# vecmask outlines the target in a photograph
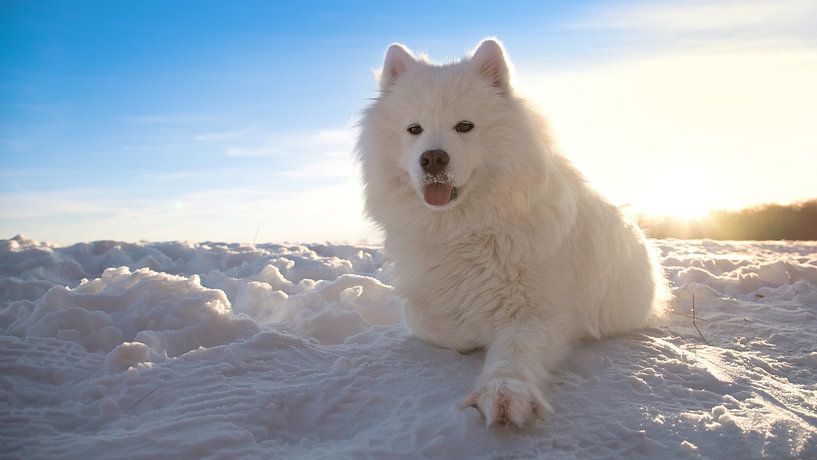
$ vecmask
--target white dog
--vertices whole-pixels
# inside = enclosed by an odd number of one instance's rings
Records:
[[[543,119],[513,89],[505,50],[495,39],[482,41],[473,54],[455,63],[435,66],[398,43],[389,47],[379,79],[381,94],[364,113],[357,150],[364,180],[367,212],[385,232],[385,251],[394,264],[396,290],[407,300],[405,318],[412,331],[424,340],[464,352],[486,348],[486,363],[466,404],[481,412],[488,426],[511,423],[519,428],[551,408],[544,394],[553,370],[577,340],[621,333],[644,326],[649,318],[660,312],[666,283],[639,228],[624,220],[619,210],[594,191],[566,159],[556,152]]]

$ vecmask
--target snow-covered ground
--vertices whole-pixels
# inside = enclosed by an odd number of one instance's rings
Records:
[[[570,355],[550,392],[555,412],[530,430],[485,429],[475,410],[458,408],[479,372],[483,356],[436,348],[410,336],[400,319],[400,303],[388,283],[388,267],[379,248],[332,245],[260,245],[165,243],[136,244],[102,241],[60,248],[19,237],[0,241],[0,458],[237,458],[464,458],[597,457],[817,458],[817,244],[656,241],[677,297],[664,326],[613,339],[582,344]],[[690,308],[694,295],[699,333],[693,326]]]

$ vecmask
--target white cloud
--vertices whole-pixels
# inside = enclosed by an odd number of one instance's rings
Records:
[[[252,135],[256,131],[251,129],[242,129],[240,130],[232,130],[224,131],[206,132],[194,135],[192,139],[203,142],[220,141],[238,139]]]
[[[301,242],[332,241],[357,242],[366,239],[373,242],[378,239],[377,230],[363,218],[359,181],[352,177],[337,184],[303,188],[288,188],[275,185],[225,188],[215,188],[152,200],[138,199],[100,199],[105,190],[91,190],[17,194],[11,193],[0,195],[0,206],[5,210],[0,222],[0,229],[7,237],[17,233],[23,233],[34,238],[62,244],[95,239],[115,239],[128,241],[149,240],[214,240],[251,242],[260,223],[258,242],[281,241]],[[37,209],[29,213],[22,209],[36,203]],[[45,225],[56,221],[59,225]]]
[[[247,147],[231,146],[226,148],[226,155],[234,157],[260,157],[279,156],[287,153],[283,150],[278,148],[268,147]]]
[[[817,17],[817,3],[812,0],[755,0],[699,1],[637,3],[594,11],[587,17],[569,24],[570,27],[581,29],[644,31],[652,33],[696,33],[717,31],[733,33],[744,31],[760,34],[775,32],[790,34],[801,32],[803,27],[807,27],[813,37],[815,33],[814,27]]]
[[[323,241],[327,240],[356,242],[362,239],[377,240],[378,236],[374,227],[363,219],[361,190],[351,154],[356,135],[351,129],[324,129],[307,132],[282,133],[278,135],[281,154],[293,157],[286,169],[260,171],[243,168],[180,171],[139,177],[129,185],[137,190],[76,189],[42,192],[0,193],[0,231],[11,235],[21,232],[35,238],[60,243],[105,238],[128,240],[169,240],[173,239],[251,241],[260,222],[259,241]],[[186,180],[194,190],[176,193],[154,193],[158,198],[150,199],[140,198],[142,189],[155,187],[155,181]],[[214,136],[209,142],[219,144],[224,136]]]
[[[164,113],[160,114],[148,114],[129,116],[122,119],[127,123],[138,124],[161,125],[188,125],[208,123],[220,120],[218,116],[206,113]]]
[[[100,194],[95,189],[71,189],[44,191],[9,192],[0,193],[0,208],[3,220],[16,220],[38,218],[53,216],[76,216],[109,212],[117,202],[108,194]]]
[[[279,172],[278,174],[294,178],[311,178],[315,179],[346,178],[352,177],[354,173],[354,165],[350,155],[346,154],[328,154],[319,159],[302,164],[295,168]]]
[[[280,133],[266,136],[262,139],[247,139],[242,143],[236,143],[225,148],[226,155],[238,157],[253,157],[291,155],[307,153],[316,154],[334,154],[352,151],[355,140],[355,133],[353,129],[324,129],[312,131]]]

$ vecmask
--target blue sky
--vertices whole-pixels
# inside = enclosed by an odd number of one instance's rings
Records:
[[[763,83],[770,89],[794,77],[808,80],[814,73],[814,9],[805,2],[789,1],[774,9],[759,3],[702,2],[681,10],[671,4],[604,2],[410,2],[119,2],[3,2],[0,6],[0,231],[5,238],[17,233],[60,243],[101,238],[142,239],[217,239],[252,241],[287,240],[293,241],[377,239],[371,227],[362,220],[351,150],[355,117],[377,90],[373,75],[389,42],[400,41],[441,61],[459,58],[486,35],[502,38],[533,98],[554,111],[554,124],[567,134],[562,147],[576,146],[576,162],[621,204],[639,204],[635,193],[618,190],[617,182],[633,182],[628,178],[601,175],[609,169],[595,152],[607,146],[586,144],[586,129],[609,124],[591,118],[597,100],[582,96],[666,55],[695,60],[695,66],[708,66],[706,59],[738,59],[722,71],[728,87],[730,69],[779,69]],[[689,153],[682,141],[652,146],[662,153],[647,160],[659,171],[681,150],[703,164],[705,147]],[[792,161],[806,160],[813,147],[806,131],[797,131]],[[809,198],[807,188],[767,196],[769,201]],[[710,23],[705,7],[728,13],[725,22]],[[639,74],[671,79],[672,73],[645,66]],[[756,55],[792,56],[790,60],[754,62]],[[624,157],[624,173],[645,159]],[[623,105],[617,100],[604,100],[606,110]],[[791,103],[806,105],[813,93]],[[715,146],[719,134],[705,133]],[[723,207],[747,203],[726,200]],[[727,142],[724,149],[741,150]]]

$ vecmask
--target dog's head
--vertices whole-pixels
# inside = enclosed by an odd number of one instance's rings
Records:
[[[482,42],[471,55],[458,62],[444,65],[432,65],[422,56],[416,55],[401,44],[389,46],[379,78],[381,95],[365,114],[360,148],[366,183],[384,180],[397,182],[413,191],[414,197],[430,209],[440,211],[458,206],[475,185],[477,176],[490,176],[493,169],[506,166],[498,163],[514,160],[498,153],[514,142],[514,132],[507,127],[520,123],[519,109],[512,101],[509,65],[505,52],[499,42],[490,38]]]

